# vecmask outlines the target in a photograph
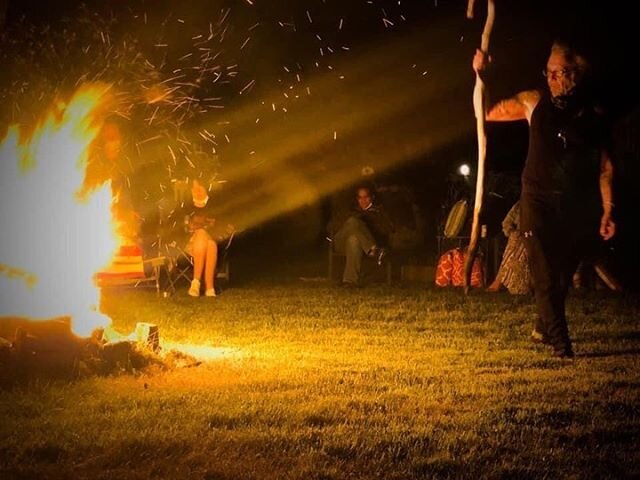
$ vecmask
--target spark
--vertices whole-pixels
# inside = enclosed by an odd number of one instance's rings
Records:
[[[247,37],[245,41],[243,43],[240,48],[240,50],[244,49],[244,48],[248,43],[251,39],[251,37]]]
[[[253,79],[247,83],[240,91],[241,96],[245,91],[246,91],[252,88],[255,83],[255,79]]]

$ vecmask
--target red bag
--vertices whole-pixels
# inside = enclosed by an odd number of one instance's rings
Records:
[[[441,255],[437,264],[435,281],[436,285],[440,287],[445,287],[451,285],[453,266],[453,250],[450,250]]]
[[[451,285],[454,286],[464,286],[464,269],[465,251],[460,248],[455,248],[444,253],[440,258],[437,265],[435,282],[437,286],[443,287]],[[474,260],[471,275],[471,287],[484,287],[484,267],[480,254]]]

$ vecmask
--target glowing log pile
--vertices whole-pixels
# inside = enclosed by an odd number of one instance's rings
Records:
[[[135,333],[129,336],[123,336],[111,329],[107,331],[98,328],[90,337],[79,337],[72,332],[70,318],[66,317],[44,321],[33,321],[22,318],[4,318],[0,320],[0,386],[39,378],[68,380],[86,376],[136,372],[152,366],[166,367],[171,365],[165,359],[167,353],[161,352],[159,344],[159,332],[156,325],[145,323],[138,324]]]

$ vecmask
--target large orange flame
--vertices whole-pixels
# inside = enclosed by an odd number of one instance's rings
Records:
[[[111,320],[98,312],[99,290],[94,286],[93,275],[109,262],[118,244],[111,218],[111,188],[106,183],[87,195],[79,196],[84,180],[90,145],[97,135],[102,125],[100,109],[107,100],[109,87],[100,84],[81,87],[67,104],[59,104],[50,111],[43,122],[26,138],[21,138],[19,129],[12,125],[0,146],[0,315],[25,316],[35,319],[48,319],[70,315],[74,332],[79,335],[89,335],[95,328],[108,324]]]

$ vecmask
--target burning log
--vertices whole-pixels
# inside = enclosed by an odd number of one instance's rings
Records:
[[[138,343],[146,347],[152,351],[157,353],[160,349],[159,336],[159,331],[157,325],[148,323],[140,323],[142,322],[136,324],[135,334]]]
[[[112,325],[95,333],[106,343],[134,342],[140,347],[155,353],[159,353],[160,349],[160,341],[159,330],[157,325],[149,323],[139,322],[131,335],[123,335],[115,330]]]
[[[114,371],[130,371],[140,370],[150,365],[164,366],[159,356],[160,352],[159,333],[157,325],[148,323],[137,323],[133,334],[124,336],[111,327],[95,334],[102,339],[102,345],[100,353],[100,357],[103,363],[102,368],[105,372]]]

